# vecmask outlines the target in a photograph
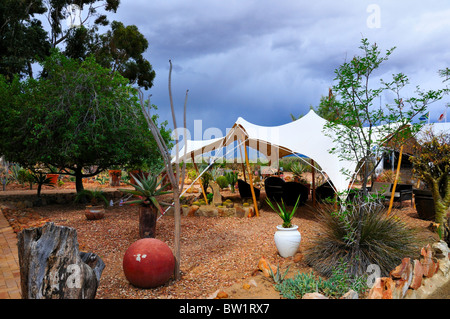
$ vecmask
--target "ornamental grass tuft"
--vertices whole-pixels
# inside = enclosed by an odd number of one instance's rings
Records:
[[[345,201],[339,210],[334,209],[334,205],[325,205],[319,211],[318,217],[321,227],[311,246],[305,253],[305,261],[323,276],[331,276],[334,267],[341,261],[347,264],[349,273],[355,276],[365,275],[369,265],[378,265],[382,276],[387,276],[391,270],[401,263],[402,258],[416,255],[418,247],[415,231],[409,228],[394,214],[388,215],[382,200],[374,197],[364,198],[357,194],[351,201]]]

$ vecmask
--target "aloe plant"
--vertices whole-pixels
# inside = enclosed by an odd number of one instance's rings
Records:
[[[139,236],[142,238],[155,238],[157,217],[157,210],[164,214],[161,205],[173,206],[172,205],[158,200],[156,197],[162,195],[172,193],[172,191],[163,191],[169,184],[161,186],[163,179],[158,180],[158,175],[149,174],[148,176],[133,176],[135,180],[133,184],[129,182],[125,182],[134,187],[134,190],[128,189],[120,189],[122,192],[134,195],[140,198],[124,202],[127,204],[137,204],[140,206],[139,211]]]
[[[125,204],[137,204],[145,207],[152,206],[156,207],[160,212],[163,212],[160,204],[169,206],[172,205],[167,203],[158,201],[156,197],[158,196],[172,193],[172,191],[163,191],[169,184],[164,185],[160,187],[163,181],[163,179],[158,180],[158,175],[147,174],[149,176],[135,176],[131,174],[135,180],[136,183],[124,182],[134,187],[134,190],[126,189],[118,189],[125,193],[131,194],[139,197],[139,199],[130,200],[125,202]]]
[[[287,210],[283,200],[281,200],[281,207],[280,204],[276,202],[277,207],[271,202],[269,198],[266,198],[266,201],[271,208],[282,218],[283,222],[282,227],[284,228],[288,228],[292,227],[291,221],[297,209],[300,198],[300,196],[299,196],[293,208],[290,212]]]

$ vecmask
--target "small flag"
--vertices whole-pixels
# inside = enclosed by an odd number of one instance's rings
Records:
[[[429,119],[429,112],[425,113],[427,114],[422,115],[419,119],[419,120],[424,121],[428,119]]]
[[[443,119],[444,121],[444,119],[446,115],[446,111],[443,112],[445,113],[443,113],[439,116],[438,120],[440,123]]]

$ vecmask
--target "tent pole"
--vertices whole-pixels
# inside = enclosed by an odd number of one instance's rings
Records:
[[[202,183],[200,179],[200,184],[204,198],[206,203],[208,203],[207,197]],[[200,174],[197,166],[195,162],[193,154],[191,154],[191,156],[195,170],[196,170],[198,176]]]
[[[244,144],[245,158],[248,172],[249,178],[249,182],[251,190],[253,201],[255,209],[255,213],[258,218],[259,216],[259,212],[257,203],[254,189],[253,184],[252,176],[248,158],[247,148],[245,144],[244,142]]]
[[[239,145],[239,149],[241,157],[241,164],[243,173],[244,181],[247,182],[245,171],[244,161],[243,158],[241,144]],[[245,142],[244,144],[244,149],[245,147]]]
[[[315,169],[314,164],[315,164],[313,159],[311,159],[312,178],[312,197],[313,207],[317,206],[316,205],[316,201],[315,184]]]
[[[391,212],[393,204],[394,197],[395,195],[395,191],[399,176],[400,172],[402,156],[403,149],[403,145],[402,143],[400,150],[400,152],[398,160],[397,170],[393,186],[392,186],[390,202],[388,211],[387,216],[388,214],[388,217]],[[392,164],[394,164],[393,162]]]

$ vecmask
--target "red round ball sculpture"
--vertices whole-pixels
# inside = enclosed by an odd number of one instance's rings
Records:
[[[124,273],[128,281],[133,285],[140,288],[151,288],[159,286],[165,283],[172,276],[175,265],[175,259],[172,251],[166,243],[154,238],[143,238],[133,243],[127,250],[123,259],[123,267]]]

